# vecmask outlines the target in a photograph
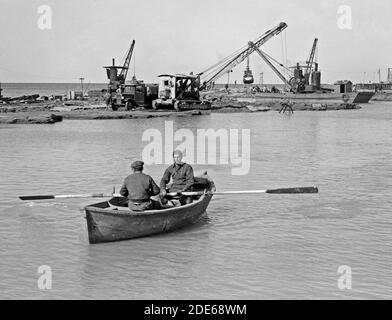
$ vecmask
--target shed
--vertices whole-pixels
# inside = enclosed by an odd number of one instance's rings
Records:
[[[353,83],[351,81],[347,80],[341,80],[334,83],[334,92],[337,93],[347,93],[352,92]]]

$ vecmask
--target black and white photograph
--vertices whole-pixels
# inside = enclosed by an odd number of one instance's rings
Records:
[[[246,317],[250,312],[250,300],[388,300],[392,298],[392,49],[392,0],[275,0],[142,0],[0,0],[0,300],[111,300],[142,301],[138,314],[147,317]]]

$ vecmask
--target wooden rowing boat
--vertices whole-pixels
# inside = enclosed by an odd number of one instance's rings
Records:
[[[119,202],[120,198],[114,197],[110,200],[86,206],[85,209],[90,244],[97,243],[124,240],[167,232],[190,225],[197,221],[206,210],[212,197],[211,189],[215,187],[211,179],[205,193],[200,196],[191,203],[177,207],[172,207],[165,209],[144,211],[136,213],[132,212],[126,207],[112,206]]]

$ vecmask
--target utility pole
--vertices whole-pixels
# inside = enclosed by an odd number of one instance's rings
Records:
[[[1,93],[3,89],[1,87],[1,81],[0,83],[0,101],[2,98],[2,94]]]
[[[83,82],[84,78],[82,77],[78,79],[81,81],[82,98],[82,101],[84,97],[83,86]]]
[[[261,72],[260,75],[260,79],[259,83],[262,88],[263,86],[263,72]]]
[[[230,72],[232,72],[232,70],[228,70],[227,73],[228,77],[227,78],[227,84],[225,85],[225,89],[228,90],[229,90],[230,78]]]

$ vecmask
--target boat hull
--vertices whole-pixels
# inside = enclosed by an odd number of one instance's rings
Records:
[[[154,210],[137,213],[133,213],[128,210],[111,210],[109,205],[106,201],[85,207],[89,239],[89,243],[98,243],[124,240],[172,231],[192,224],[200,218],[206,210],[212,197],[212,194],[205,194],[193,203],[178,207],[160,210]]]
[[[345,103],[352,104],[356,103],[359,104],[368,103],[371,98],[373,97],[374,93],[370,92],[353,92],[344,94],[338,93],[306,93],[302,94],[286,93],[257,93],[249,97],[236,97],[239,102],[254,102],[256,101],[261,102],[275,102],[281,99],[287,99],[299,103]]]

